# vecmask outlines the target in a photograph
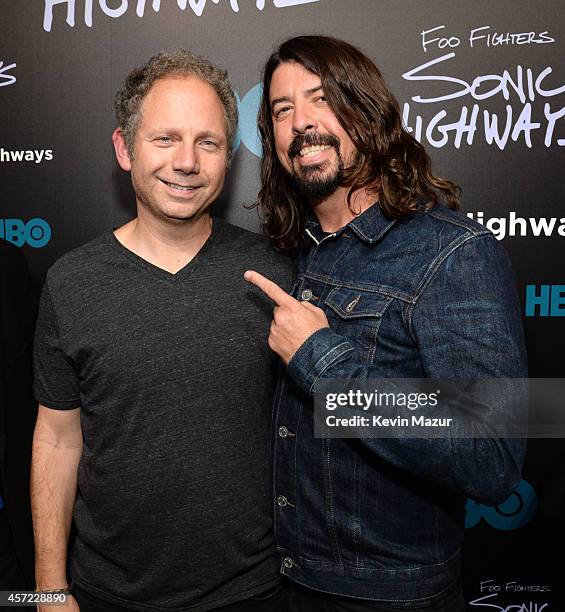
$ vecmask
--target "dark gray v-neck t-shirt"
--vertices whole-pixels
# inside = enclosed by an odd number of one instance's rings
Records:
[[[212,234],[195,258],[174,275],[149,263],[122,246],[111,232],[62,257],[49,271],[42,296],[35,343],[35,393],[39,402],[55,410],[80,407],[84,444],[78,472],[78,493],[74,513],[77,533],[71,552],[72,580],[94,596],[138,610],[207,610],[241,600],[268,589],[279,581],[273,538],[270,451],[271,404],[274,358],[267,344],[273,305],[260,291],[243,280],[243,271],[253,268],[288,289],[291,281],[291,262],[272,251],[264,238],[214,218]]]

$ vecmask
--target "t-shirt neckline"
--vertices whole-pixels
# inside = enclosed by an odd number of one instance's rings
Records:
[[[217,218],[211,216],[211,232],[209,236],[195,255],[189,262],[175,273],[170,272],[150,262],[129,249],[119,241],[115,235],[113,230],[109,232],[109,237],[111,242],[117,250],[129,259],[148,272],[155,274],[171,282],[176,282],[189,276],[194,272],[194,270],[207,260],[210,251],[217,238],[222,225]]]

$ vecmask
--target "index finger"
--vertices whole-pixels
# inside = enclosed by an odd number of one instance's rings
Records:
[[[290,305],[294,305],[297,301],[275,283],[257,272],[252,270],[249,270],[244,273],[244,279],[258,287],[260,289],[272,300],[279,306]]]

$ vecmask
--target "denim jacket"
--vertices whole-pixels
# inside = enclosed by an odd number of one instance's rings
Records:
[[[296,352],[279,382],[275,397],[274,422],[274,496],[275,530],[282,572],[302,584],[329,593],[375,600],[427,600],[448,587],[459,577],[466,497],[491,505],[504,501],[519,480],[526,445],[519,439],[331,439],[314,437],[313,394],[325,379],[396,378],[514,378],[527,376],[522,324],[512,271],[506,252],[488,230],[459,213],[443,207],[417,213],[404,220],[386,219],[377,203],[336,233],[325,235],[312,219],[305,226],[312,245],[301,257],[293,295],[325,310],[330,326],[314,333]]]

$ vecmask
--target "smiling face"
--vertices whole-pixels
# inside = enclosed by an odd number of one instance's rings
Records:
[[[199,218],[219,196],[224,183],[228,159],[226,121],[222,105],[215,91],[208,83],[193,75],[165,77],[156,81],[147,94],[141,106],[141,118],[134,138],[134,157],[129,157],[120,130],[115,131],[114,140],[119,163],[124,170],[130,170],[138,208],[161,220],[176,223]]]
[[[270,86],[269,97],[277,157],[283,167],[290,175],[295,186],[306,195],[319,200],[333,193],[340,184],[341,172],[355,163],[357,152],[352,140],[340,124],[325,98],[320,78],[297,62],[284,62],[277,67],[273,73]]]

